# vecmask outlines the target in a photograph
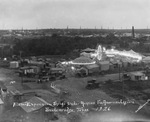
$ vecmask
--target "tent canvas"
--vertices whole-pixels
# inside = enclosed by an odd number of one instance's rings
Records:
[[[98,72],[100,71],[100,69],[99,65],[95,64],[91,64],[93,65],[87,65],[86,68],[87,68],[89,73]]]
[[[13,62],[10,62],[10,68],[18,68],[19,66],[19,62],[15,61],[11,61]]]
[[[81,51],[84,52],[94,52],[95,50],[96,49],[87,48]]]
[[[100,63],[99,61],[100,67],[101,72],[102,71],[106,71],[110,69],[109,68],[110,62],[108,61],[101,61]]]
[[[131,80],[135,81],[144,80],[145,80],[145,74],[141,72],[134,72],[130,73]]]
[[[91,57],[91,54],[89,53],[84,52],[80,53],[80,56]]]
[[[150,62],[150,56],[146,57],[141,61],[146,61]]]
[[[95,64],[91,64],[93,65],[88,65],[86,66],[88,69],[99,68],[99,65]]]
[[[138,53],[133,51],[134,50],[130,50],[129,52],[128,50],[128,53],[136,56],[142,56],[142,55]]]
[[[142,76],[145,75],[141,72],[132,72],[129,74],[136,76]]]
[[[4,103],[0,97],[0,105],[4,104]]]

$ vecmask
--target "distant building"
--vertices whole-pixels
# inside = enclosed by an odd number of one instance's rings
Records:
[[[150,42],[145,42],[144,45],[146,47],[150,47]]]
[[[122,35],[118,34],[114,34],[115,37],[120,37]]]
[[[122,36],[125,37],[132,37],[132,34],[130,33],[123,33]]]
[[[108,36],[108,34],[104,34],[100,35],[100,36],[104,38]]]
[[[136,46],[139,45],[139,42],[134,41],[130,43],[129,44],[130,49],[131,48]]]

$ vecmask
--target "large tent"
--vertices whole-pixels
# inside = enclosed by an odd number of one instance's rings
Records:
[[[145,63],[150,63],[150,56],[148,56],[144,58],[141,60]]]
[[[77,58],[72,61],[71,60],[71,64],[78,65],[86,65],[93,64],[97,63],[93,60],[87,57],[82,56],[82,57]]]
[[[4,103],[0,97],[0,105],[4,104]]]
[[[118,55],[132,58],[137,60],[141,60],[142,59],[142,55],[133,51],[134,50],[127,51],[123,50],[125,51],[120,51],[113,49],[109,50],[106,50],[106,55]]]
[[[142,56],[140,54],[133,51],[134,50],[130,50],[125,52],[128,52],[126,53],[136,56]]]
[[[80,52],[80,56],[90,57],[89,58],[91,57],[91,53],[82,52],[81,54]]]
[[[83,52],[95,52],[95,49],[87,48],[83,50],[81,51]]]

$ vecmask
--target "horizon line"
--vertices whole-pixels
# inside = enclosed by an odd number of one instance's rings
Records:
[[[4,29],[0,29],[0,31],[3,30],[48,30],[46,29],[52,30],[50,29],[57,30],[55,29],[62,30],[66,30],[73,29],[77,30],[75,29],[82,30],[86,30],[84,29],[91,30],[132,30],[132,25],[131,28],[68,28],[70,27],[66,28],[21,28],[9,29],[11,28],[7,29],[9,28]],[[135,28],[134,26],[134,30],[150,30],[150,28]]]

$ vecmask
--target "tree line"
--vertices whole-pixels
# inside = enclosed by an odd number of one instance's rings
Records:
[[[150,51],[150,48],[144,48],[143,42],[145,42],[145,39],[133,39],[129,37],[125,37],[119,38],[112,35],[111,34],[106,37],[85,37],[87,38],[77,36],[71,37],[64,36],[60,36],[56,34],[52,34],[54,35],[50,37],[48,36],[43,36],[39,38],[35,38],[13,39],[14,46],[13,50],[8,49],[4,49],[3,52],[0,49],[1,53],[6,53],[6,51],[8,56],[13,54],[18,55],[19,55],[21,51],[23,57],[24,56],[30,56],[49,55],[65,55],[71,52],[73,52],[73,50],[79,50],[79,51],[86,48],[91,48],[95,49],[98,45],[99,44],[103,45],[108,48],[111,48],[112,45],[118,45],[118,48],[125,49],[129,49],[130,47],[130,43],[132,43],[134,41],[138,41],[139,43],[140,44],[133,47],[132,48],[133,50],[138,52],[141,51],[146,52]]]

